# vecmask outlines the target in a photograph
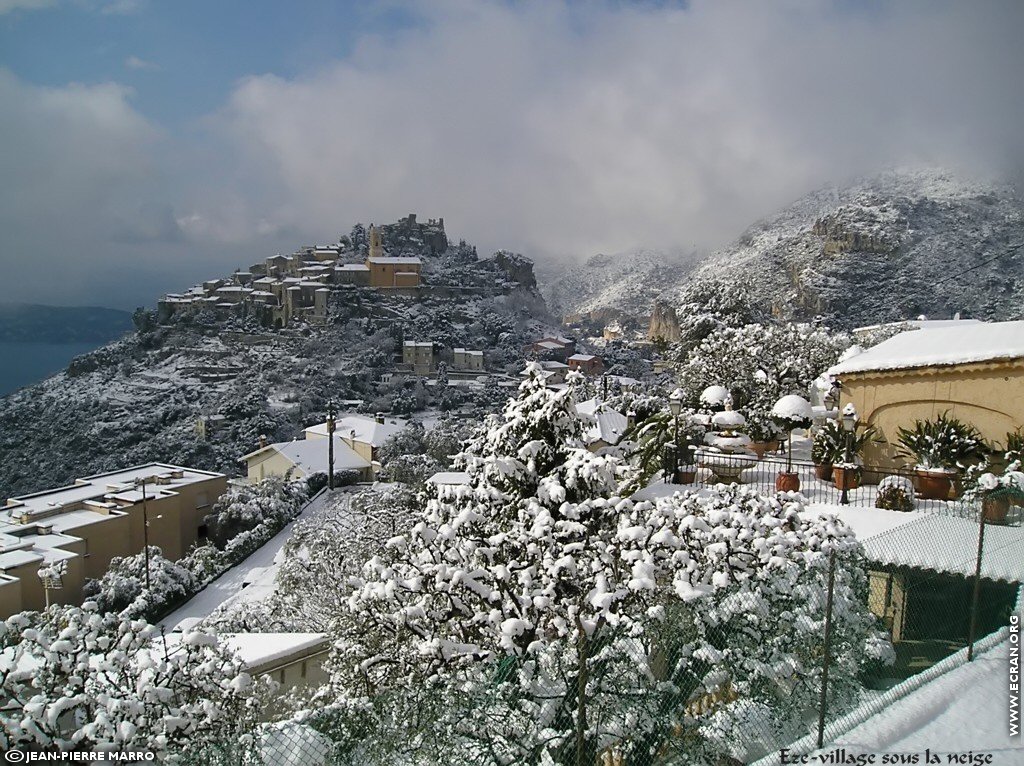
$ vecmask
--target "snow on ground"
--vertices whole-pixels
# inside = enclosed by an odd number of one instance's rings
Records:
[[[1009,712],[1008,675],[1009,640],[1003,640],[994,647],[909,693],[836,740],[831,747],[844,746],[853,751],[869,753],[923,753],[927,749],[940,754],[942,764],[948,762],[945,753],[983,752],[992,754],[992,766],[1019,766],[1024,763],[1024,738],[1010,739],[1008,731]],[[827,753],[832,747],[820,751]]]
[[[183,620],[200,620],[207,617],[222,605],[260,599],[272,590],[283,547],[291,535],[295,524],[299,519],[311,517],[322,510],[331,496],[327,491],[317,495],[303,508],[298,517],[241,563],[229,569],[191,599],[157,624],[171,631]],[[346,493],[353,490],[347,487],[335,492]]]

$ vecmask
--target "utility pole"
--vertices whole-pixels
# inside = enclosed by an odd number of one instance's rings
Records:
[[[335,489],[334,468],[334,445],[335,417],[336,413],[333,399],[328,401],[327,418],[328,446],[328,488],[333,491]]]

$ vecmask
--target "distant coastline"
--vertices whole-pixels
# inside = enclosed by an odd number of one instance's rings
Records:
[[[65,369],[73,358],[102,346],[105,342],[52,343],[12,342],[0,340],[0,357],[3,361],[0,367],[0,396],[5,396],[21,388],[35,384]]]
[[[61,307],[32,304],[0,303],[0,397],[38,382],[64,369],[73,358],[93,350],[123,335],[132,329],[132,318],[129,312],[102,307]]]

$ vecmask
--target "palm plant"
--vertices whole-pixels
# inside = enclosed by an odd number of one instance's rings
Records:
[[[913,427],[908,429],[901,426],[898,430],[898,441],[901,446],[900,454],[915,460],[920,469],[947,471],[965,470],[968,466],[984,459],[989,451],[981,434],[975,427],[951,416],[946,411],[932,420],[916,420]]]

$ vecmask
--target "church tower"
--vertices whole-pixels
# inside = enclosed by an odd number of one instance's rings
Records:
[[[379,230],[371,223],[369,230],[369,258],[373,259],[383,257],[383,252]]]

